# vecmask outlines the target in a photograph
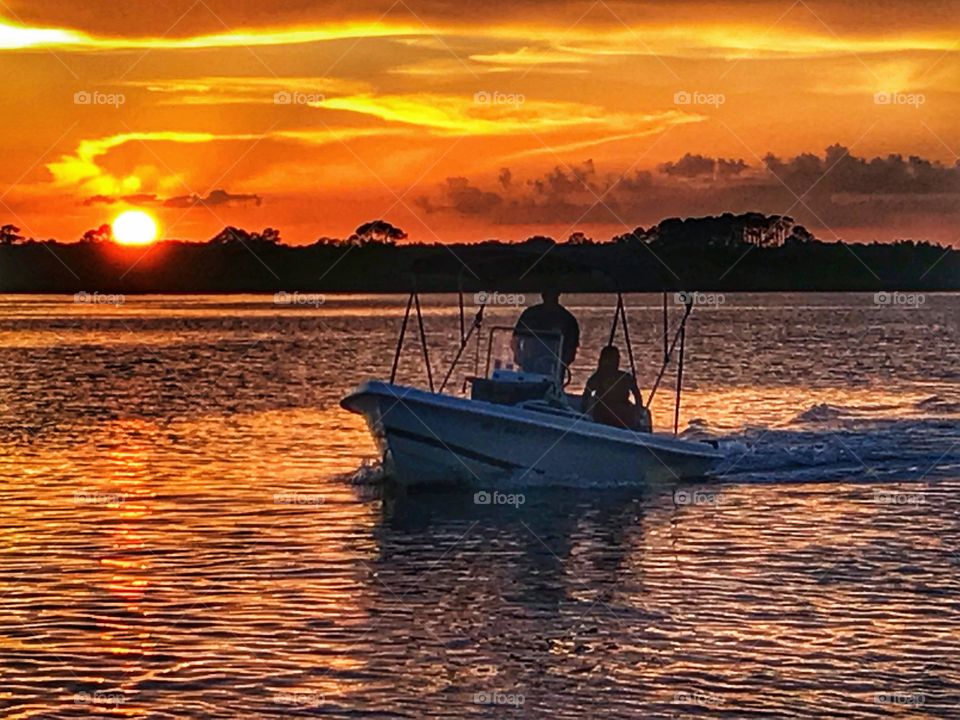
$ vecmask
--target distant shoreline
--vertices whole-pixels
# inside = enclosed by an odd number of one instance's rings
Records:
[[[218,294],[296,292],[393,294],[417,289],[422,292],[534,292],[550,284],[568,292],[673,292],[693,290],[711,292],[950,292],[960,290],[960,249],[907,240],[890,243],[822,242],[797,226],[786,235],[776,216],[745,225],[742,215],[666,221],[646,231],[640,228],[602,243],[574,235],[565,243],[537,235],[522,243],[400,244],[388,235],[355,235],[346,240],[323,239],[309,246],[284,245],[276,232],[250,233],[229,228],[208,243],[163,241],[147,247],[124,247],[105,240],[66,244],[53,241],[0,244],[0,294],[62,294],[87,293],[158,294]]]

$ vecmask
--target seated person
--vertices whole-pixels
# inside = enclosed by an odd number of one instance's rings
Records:
[[[620,356],[618,348],[611,345],[603,348],[600,354],[597,370],[587,381],[581,401],[581,407],[584,413],[590,414],[594,421],[618,427],[633,429],[642,425],[643,408],[642,397],[633,375],[619,369]],[[636,404],[630,402],[631,394]]]

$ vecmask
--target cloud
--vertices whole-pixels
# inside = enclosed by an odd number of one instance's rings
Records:
[[[249,205],[261,206],[263,202],[262,197],[256,194],[234,194],[222,189],[210,191],[205,198],[195,194],[163,198],[154,194],[142,193],[119,196],[115,196],[100,194],[86,198],[83,202],[83,206],[110,205],[121,203],[136,205],[154,205],[172,208],[183,208]]]
[[[449,203],[449,207],[455,208],[457,213],[464,215],[479,216],[487,216],[504,201],[496,192],[484,191],[471,185],[467,179],[462,177],[446,178],[442,192]],[[436,209],[429,205],[429,200],[425,198],[417,201],[423,209],[433,213]]]
[[[116,176],[101,168],[98,161],[109,152],[130,143],[170,142],[175,143],[198,144],[208,143],[217,139],[257,139],[257,135],[242,135],[218,136],[211,133],[164,131],[160,132],[133,132],[98,138],[81,140],[74,155],[65,155],[46,165],[57,186],[78,186],[91,195],[120,196],[142,192],[143,170],[135,171],[121,177]]]
[[[536,148],[526,154],[538,154],[582,148],[616,140],[629,139],[665,130],[669,126],[699,121],[701,116],[676,110],[654,113],[613,112],[602,107],[574,102],[539,100],[522,95],[489,90],[479,90],[474,93],[459,95],[416,93],[412,94],[364,94],[330,98],[313,106],[326,111],[337,110],[371,116],[386,122],[407,125],[442,135],[490,136],[515,134],[526,137],[533,133],[546,133],[575,130],[608,130],[620,133],[612,137],[604,135],[564,146]]]
[[[89,207],[100,204],[111,205],[123,202],[135,205],[156,204],[160,201],[155,194],[149,194],[141,193],[118,197],[100,194],[89,197],[84,200],[82,204]]]
[[[769,57],[810,58],[918,51],[957,52],[948,4],[919,13],[904,2],[891,2],[867,14],[838,2],[826,13],[820,5],[816,16],[800,8],[788,14],[775,2],[744,2],[726,8],[722,18],[708,23],[704,19],[716,15],[715,6],[699,7],[697,2],[672,3],[669,10],[652,3],[618,3],[616,13],[587,2],[571,2],[561,9],[535,2],[500,2],[486,7],[482,19],[449,1],[418,4],[416,14],[395,3],[318,4],[305,2],[204,4],[185,14],[172,3],[147,3],[135,13],[117,13],[113,4],[103,0],[82,3],[63,0],[30,1],[17,9],[26,22],[0,21],[0,51],[48,47],[67,52],[170,51],[291,46],[347,40],[382,39],[392,42],[441,39],[447,47],[464,45],[462,56],[471,63],[510,69],[594,63],[605,58],[641,56],[719,58]],[[477,51],[476,38],[495,40],[501,45]]]
[[[133,132],[81,140],[73,153],[64,155],[46,165],[56,188],[73,187],[86,197],[85,204],[104,203],[131,196],[148,196],[143,185],[151,185],[150,189],[160,192],[174,185],[189,190],[184,184],[184,179],[178,175],[149,148],[155,143],[168,143],[194,145],[207,145],[218,142],[238,142],[259,143],[266,140],[299,145],[320,146],[343,143],[351,139],[396,134],[392,130],[355,128],[327,128],[312,130],[277,130],[264,134],[229,133],[223,134],[199,132],[165,131]],[[131,144],[141,144],[147,151],[146,156],[157,160],[157,165],[139,165],[127,174],[117,175],[104,168],[102,164],[109,153]],[[211,193],[204,201],[208,205],[215,204],[218,198]],[[192,185],[203,185],[203,180],[193,180]]]
[[[385,37],[428,34],[429,29],[411,19],[410,21],[388,23],[355,22],[323,23],[305,27],[268,27],[233,30],[181,37],[163,35],[154,37],[131,35],[90,34],[67,28],[47,27],[32,27],[0,19],[0,50],[17,50],[35,48],[55,48],[66,51],[186,50],[298,45],[347,39]]]
[[[294,100],[319,98],[335,94],[351,94],[367,92],[371,88],[368,82],[335,78],[233,76],[200,76],[195,78],[162,78],[147,80],[127,81],[121,84],[127,87],[140,88],[161,98],[158,104],[175,105],[198,105],[255,104],[278,105],[278,95],[285,95],[292,105]]]
[[[521,182],[508,167],[501,170],[497,182],[488,189],[461,177],[448,179],[434,195],[418,199],[417,205],[428,213],[449,213],[466,217],[483,216],[489,223],[509,225],[605,224],[630,228],[672,216],[692,216],[755,210],[775,214],[788,214],[810,227],[823,229],[825,237],[832,237],[833,228],[870,228],[882,237],[895,229],[915,225],[949,228],[960,221],[960,162],[950,165],[915,156],[855,157],[842,145],[832,145],[821,155],[806,153],[785,159],[769,154],[760,165],[751,165],[741,159],[727,159],[688,154],[674,162],[661,164],[655,171],[637,171],[624,175],[600,172],[591,161],[569,166],[561,166]]]
[[[258,207],[262,205],[262,197],[255,194],[233,194],[221,189],[211,191],[206,197],[201,197],[195,194],[173,197],[162,202],[165,207],[180,208],[230,206],[253,204]]]
[[[738,175],[747,169],[747,165],[744,160],[740,159],[735,160],[729,159],[705,157],[704,155],[687,153],[678,161],[664,163],[658,166],[659,171],[670,176],[690,178],[710,178],[715,176],[726,177]]]

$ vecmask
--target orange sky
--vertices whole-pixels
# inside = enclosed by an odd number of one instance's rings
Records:
[[[539,231],[564,238],[576,229],[601,239],[670,216],[753,210],[794,215],[824,239],[925,238],[956,244],[960,213],[959,123],[960,34],[957,2],[874,1],[868,11],[848,2],[565,2],[310,2],[306,0],[165,2],[8,0],[0,6],[0,54],[9,102],[1,120],[0,221],[15,223],[30,237],[71,240],[133,206],[155,213],[166,237],[205,240],[228,224],[255,229],[278,226],[289,243],[346,235],[361,222],[383,216],[422,242],[524,237]]]

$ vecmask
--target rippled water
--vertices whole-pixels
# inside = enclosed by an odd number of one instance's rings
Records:
[[[331,297],[320,307],[276,308],[267,297],[127,298],[123,306],[79,305],[62,298],[0,298],[0,709],[5,717],[252,717],[328,715],[346,717],[960,717],[960,331],[960,295],[928,295],[918,309],[877,305],[869,295],[730,295],[695,312],[689,340],[681,425],[689,435],[719,438],[726,457],[715,480],[642,492],[529,490],[518,505],[477,506],[469,492],[398,497],[375,483],[376,469],[356,470],[375,454],[359,418],[339,410],[337,400],[360,378],[387,374],[405,298]],[[659,298],[628,297],[642,385],[649,388],[659,356]],[[582,381],[609,329],[611,297],[575,295],[567,300],[586,330],[575,373]],[[434,366],[449,356],[458,332],[455,297],[425,297]],[[654,409],[661,430],[673,423],[670,375]],[[422,361],[412,345],[401,368],[406,380],[422,382]],[[500,306],[490,316],[509,324],[517,309]]]

